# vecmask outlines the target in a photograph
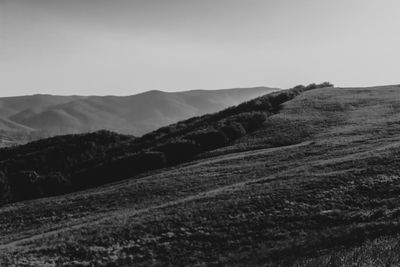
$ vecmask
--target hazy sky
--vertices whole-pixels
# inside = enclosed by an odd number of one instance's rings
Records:
[[[127,95],[154,89],[169,91],[239,87],[261,85],[285,88],[303,83],[330,81],[339,86],[357,86],[400,83],[400,0],[394,0],[111,0],[0,0],[0,96],[41,93],[62,94],[106,94]]]

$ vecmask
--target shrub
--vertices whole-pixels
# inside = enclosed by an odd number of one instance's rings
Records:
[[[210,150],[218,148],[223,146],[227,144],[228,143],[228,139],[222,131],[220,131],[213,129],[205,129],[207,130],[203,130],[197,131],[186,136],[189,140],[193,140],[195,142],[199,145],[201,152]]]
[[[266,118],[265,114],[259,113],[254,113],[249,117],[247,125],[247,130],[251,132],[261,127],[265,121],[266,119]]]
[[[63,176],[60,172],[55,172],[47,175],[42,178],[41,183],[41,187],[43,188],[43,192],[46,196],[50,196],[69,192],[71,188],[71,181]]]
[[[241,123],[237,122],[231,122],[221,127],[221,130],[229,140],[230,141],[232,141],[241,137],[245,135],[246,134],[246,130],[244,128]]]
[[[244,128],[246,132],[251,132],[257,129],[262,126],[266,119],[266,115],[264,113],[260,112],[245,112],[247,113],[242,113],[238,115],[232,117],[231,120],[235,122],[240,123]]]
[[[157,151],[149,151],[114,159],[108,162],[103,163],[85,170],[78,172],[71,177],[73,189],[80,189],[102,184],[109,182],[121,180],[140,173],[143,172],[161,168],[166,166],[166,159],[164,153]]]
[[[0,204],[7,203],[5,202],[9,201],[10,195],[10,187],[8,183],[8,181],[6,176],[3,171],[2,173],[0,170]]]
[[[39,174],[34,171],[21,171],[12,175],[10,181],[12,190],[16,199],[18,200],[22,200],[40,197],[43,196],[43,188],[41,187],[42,179],[43,179]]]
[[[320,84],[319,83],[318,88],[333,87],[335,86],[331,83],[329,82],[324,82]]]
[[[183,139],[181,140],[175,140],[171,142],[162,145],[155,148],[155,150],[160,151],[164,153],[168,164],[174,164],[189,160],[193,158],[200,150],[198,145],[193,141]]]
[[[167,161],[164,153],[159,151],[146,151],[126,158],[122,160],[127,163],[125,164],[130,164],[131,168],[133,166],[135,167],[133,169],[135,173],[139,173],[141,172],[148,171],[161,168],[166,167],[167,163]]]

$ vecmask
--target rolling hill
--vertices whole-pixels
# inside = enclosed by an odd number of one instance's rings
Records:
[[[239,114],[259,114],[262,110],[265,119],[251,130],[235,131],[238,135],[223,145],[203,144],[193,157],[177,163],[132,175],[127,179],[69,194],[7,204],[0,208],[0,263],[4,265],[95,266],[201,265],[349,266],[355,262],[360,266],[399,266],[400,200],[400,85],[368,88],[298,88],[261,97],[214,114],[191,119],[166,127],[137,139],[104,132],[96,134],[49,139],[1,152],[2,157],[20,159],[33,152],[40,146],[51,147],[52,142],[63,140],[67,144],[85,141],[97,143],[106,150],[120,152],[122,147],[143,149],[153,156],[168,144],[182,147],[182,142],[196,136],[195,143],[200,142],[199,135],[224,132],[225,126],[241,123]],[[202,131],[211,125],[215,131]]]
[[[25,134],[26,140],[32,140],[31,135],[44,137],[62,134],[90,132],[103,129],[138,136],[169,124],[188,118],[214,112],[278,89],[262,87],[246,88],[220,90],[196,90],[172,93],[157,91],[152,91],[130,96],[62,96],[40,95],[0,98],[0,128],[3,137],[10,137],[16,133]]]
[[[226,109],[216,113],[195,117],[158,129],[139,138],[115,133],[104,130],[88,134],[70,135],[59,136],[41,140],[17,147],[5,148],[0,151],[0,204],[70,192],[127,178],[133,175],[192,160],[198,156],[214,149],[227,146],[239,138],[261,127],[265,119],[278,111],[282,103],[307,90],[315,89],[318,85],[311,85],[307,87],[301,86],[288,90],[284,90],[268,94]]]

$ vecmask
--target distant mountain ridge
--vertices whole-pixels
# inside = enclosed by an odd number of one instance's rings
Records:
[[[45,136],[74,133],[84,133],[104,129],[126,134],[139,136],[163,126],[188,118],[218,111],[225,108],[274,91],[279,89],[264,87],[256,87],[252,88],[242,88],[218,90],[196,90],[177,92],[150,91],[130,96],[69,96],[37,95],[0,98],[0,130],[3,138],[8,134],[24,133],[28,134],[40,132]]]

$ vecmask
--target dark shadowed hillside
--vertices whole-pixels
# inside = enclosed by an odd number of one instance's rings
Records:
[[[166,154],[165,145],[183,146],[192,142],[171,142],[191,139],[204,150],[196,150],[195,157],[185,157],[184,163],[131,176],[125,180],[69,194],[4,205],[0,209],[0,262],[4,265],[23,265],[28,263],[34,266],[52,265],[81,266],[215,265],[278,266],[355,266],[399,266],[400,202],[400,86],[395,86],[364,88],[317,88],[313,90],[294,90],[259,98],[215,114],[191,119],[154,132],[141,138],[131,140],[118,137],[113,143],[127,142],[137,148],[140,142],[151,161],[168,164],[168,156],[160,161],[159,152]],[[250,106],[255,114],[274,99],[282,103],[264,112],[265,120],[250,131],[241,131],[240,120],[230,121],[240,113],[248,113]],[[201,136],[216,135],[226,127],[225,121],[233,124],[236,131],[226,131],[237,137],[221,146],[205,143]],[[214,131],[204,131],[196,124],[202,121],[213,127]],[[31,147],[25,147],[27,154],[33,152]],[[107,133],[100,133],[101,138],[108,137]],[[110,164],[116,168],[123,166]],[[110,140],[117,137],[112,134]]]
[[[217,111],[267,93],[277,89],[258,87],[256,88],[248,88],[221,90],[198,90],[170,93],[159,91],[150,91],[136,95],[123,97],[113,96],[62,96],[40,95],[0,98],[0,129],[3,133],[4,138],[16,133],[26,136],[21,141],[30,141],[29,134],[34,132],[39,136],[49,136],[62,134],[90,132],[103,129],[138,136],[177,121],[195,116]]]

